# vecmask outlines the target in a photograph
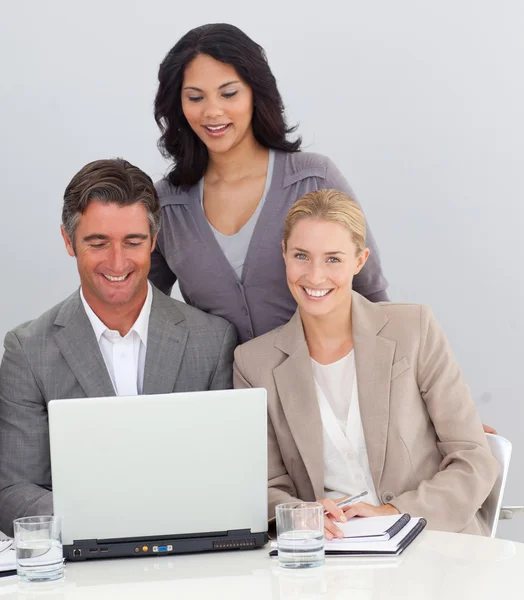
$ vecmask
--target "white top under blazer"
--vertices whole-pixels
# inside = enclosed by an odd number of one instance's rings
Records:
[[[335,498],[358,494],[364,491],[368,492],[365,502],[377,506],[381,505],[377,495],[371,474],[360,413],[354,351],[352,350],[348,355],[331,364],[322,365],[311,358],[315,385],[323,426],[324,480],[325,496]]]

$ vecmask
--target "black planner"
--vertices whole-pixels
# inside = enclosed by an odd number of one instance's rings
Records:
[[[342,539],[337,539],[329,541],[325,540],[325,557],[356,556],[366,557],[375,556],[379,557],[398,556],[414,541],[427,525],[426,519],[418,517],[413,518],[408,515],[404,518],[390,531],[382,533],[389,536],[386,538],[370,540],[368,536],[364,542],[362,537],[349,537]],[[276,557],[278,555],[276,547],[270,551],[270,556]]]

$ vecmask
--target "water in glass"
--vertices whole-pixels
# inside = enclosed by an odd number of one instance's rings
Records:
[[[324,564],[324,540],[323,531],[313,530],[301,529],[299,530],[293,530],[282,533],[278,536],[278,557],[281,566],[292,568],[304,568],[318,566]]]
[[[63,551],[61,542],[57,540],[45,539],[34,539],[26,541],[18,541],[16,546],[17,568],[18,576],[24,581],[51,581],[62,577],[64,568],[63,561]]]

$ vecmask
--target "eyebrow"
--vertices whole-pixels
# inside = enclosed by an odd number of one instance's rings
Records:
[[[109,236],[102,234],[96,234],[96,233],[84,237],[81,239],[85,242],[95,241],[96,240],[107,241],[111,238]],[[146,240],[149,236],[145,234],[137,233],[131,233],[124,237],[125,240],[134,239]]]
[[[341,255],[345,255],[346,253],[342,251],[330,251],[323,253],[326,255],[335,255],[339,254]],[[295,247],[296,248],[292,248],[292,250],[304,253],[309,253],[309,251],[301,248]]]
[[[233,80],[220,85],[218,89],[222,89],[228,86],[236,83],[240,83],[239,80]],[[203,90],[197,87],[191,86],[187,86],[183,88],[186,90],[192,90],[200,92],[203,92]]]

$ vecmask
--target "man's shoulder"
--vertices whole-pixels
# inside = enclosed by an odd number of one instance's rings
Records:
[[[161,310],[171,314],[174,322],[181,314],[183,320],[180,324],[191,331],[196,329],[220,332],[224,333],[231,325],[227,320],[219,316],[210,314],[164,294],[159,290],[154,287],[154,301],[152,310]]]
[[[33,339],[40,343],[49,335],[49,336],[56,330],[55,322],[64,309],[72,306],[79,307],[81,302],[78,289],[67,298],[57,304],[36,318],[22,323],[9,331],[7,335],[11,334],[15,336],[21,344],[26,343],[30,343]]]
[[[172,299],[176,305],[177,309],[181,311],[190,328],[193,325],[210,329],[224,331],[231,325],[227,320],[219,316],[210,314],[198,309],[178,300]]]

